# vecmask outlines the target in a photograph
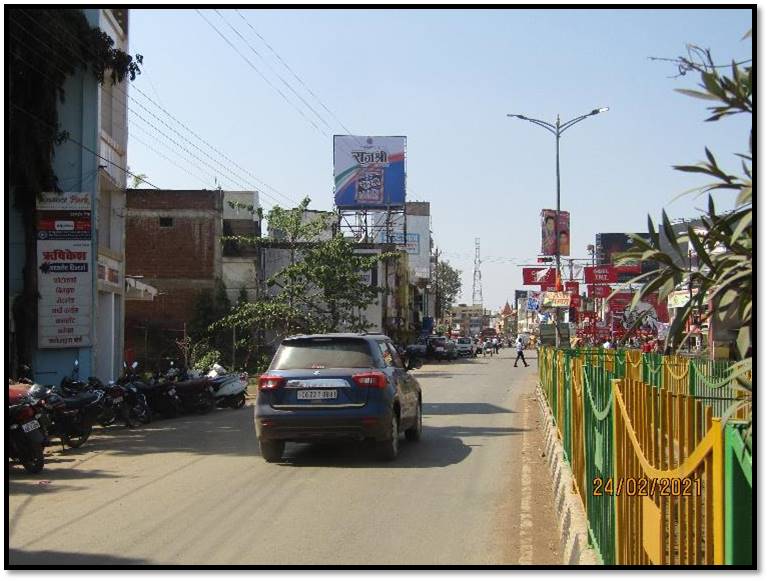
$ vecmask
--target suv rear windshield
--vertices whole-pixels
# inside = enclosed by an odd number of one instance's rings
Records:
[[[468,338],[459,338],[458,340],[458,344],[471,344],[471,340]]]
[[[370,368],[376,366],[367,341],[361,339],[343,338],[313,338],[311,339],[298,339],[285,341],[277,351],[271,369],[276,370],[303,369],[343,368]]]

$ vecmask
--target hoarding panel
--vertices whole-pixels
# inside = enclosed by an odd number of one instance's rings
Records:
[[[587,267],[584,268],[585,283],[590,284],[600,283],[607,284],[618,282],[618,273],[615,267],[608,265],[599,265],[601,266]]]
[[[551,256],[557,254],[557,248],[559,243],[559,251],[561,256],[566,256],[570,255],[570,216],[569,212],[560,210],[558,219],[558,211],[544,208],[541,212],[541,233],[542,239],[541,250],[541,254]],[[558,223],[556,228],[556,219]]]
[[[405,205],[406,185],[406,173],[405,158],[406,138],[402,136],[366,136],[334,135],[334,161],[335,205],[340,208],[354,209],[396,207]]]

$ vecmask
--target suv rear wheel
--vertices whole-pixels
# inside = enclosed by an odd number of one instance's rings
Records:
[[[278,440],[260,440],[259,442],[261,454],[266,462],[271,463],[279,462],[282,458],[286,442]]]
[[[415,442],[421,440],[422,426],[422,416],[421,401],[417,408],[417,413],[413,427],[405,430],[405,436],[408,441]]]
[[[389,461],[393,460],[397,457],[399,450],[399,419],[397,413],[393,410],[390,429],[387,439],[376,444],[377,450],[377,455],[380,459]]]

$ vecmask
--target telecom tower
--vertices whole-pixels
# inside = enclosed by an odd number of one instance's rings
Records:
[[[472,301],[473,305],[483,305],[482,280],[480,266],[481,262],[480,255],[480,238],[475,238],[475,257],[474,261],[473,284]]]

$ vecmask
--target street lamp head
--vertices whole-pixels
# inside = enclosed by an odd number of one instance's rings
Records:
[[[597,108],[592,111],[591,111],[590,115],[595,115],[600,113],[609,111],[609,107],[600,107],[602,108]]]
[[[510,117],[522,119],[528,119],[524,116],[519,114],[507,114],[508,117]]]

